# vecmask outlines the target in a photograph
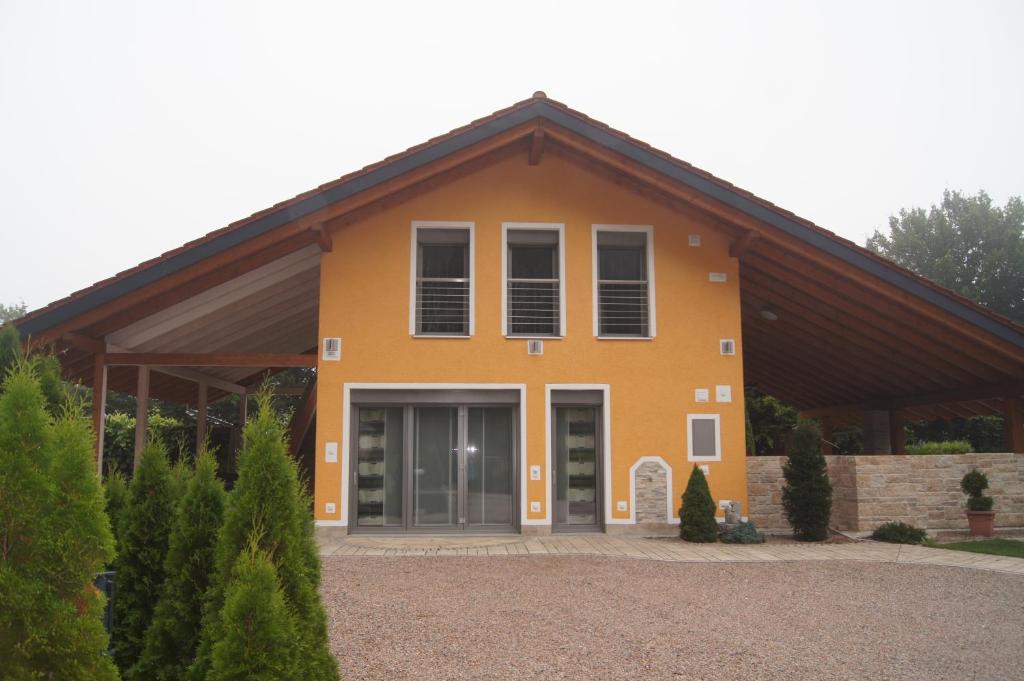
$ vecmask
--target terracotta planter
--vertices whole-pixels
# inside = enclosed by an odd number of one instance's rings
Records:
[[[995,511],[968,511],[966,513],[969,525],[971,535],[989,537],[993,536],[994,530],[994,523]]]

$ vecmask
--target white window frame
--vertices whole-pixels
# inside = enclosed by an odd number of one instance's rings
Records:
[[[592,299],[593,333],[594,337],[600,340],[653,340],[656,336],[656,300],[654,254],[654,229],[652,225],[598,224],[592,224]],[[648,335],[644,336],[601,336],[599,318],[599,285],[598,232],[643,232],[646,236],[646,249],[648,276],[648,299],[649,312]]]
[[[687,444],[687,461],[697,463],[720,462],[722,458],[720,419],[720,414],[700,413],[693,413],[686,416],[686,426],[685,437]],[[715,445],[716,455],[713,457],[694,457],[693,451],[692,424],[696,420],[713,420],[715,425]]]
[[[564,338],[566,334],[566,288],[564,223],[546,223],[502,222],[501,247],[501,332],[504,337],[512,339],[519,339],[529,337],[521,335],[510,335],[508,329],[507,311],[508,257],[508,231],[539,231],[544,230],[557,231],[558,235],[559,267],[559,333],[554,336],[536,336],[541,339]]]
[[[475,336],[475,291],[476,287],[475,264],[475,223],[464,221],[413,221],[411,227],[410,271],[409,286],[409,335],[416,338],[469,338]],[[416,320],[416,291],[418,231],[422,229],[463,229],[468,231],[469,262],[468,266],[469,284],[469,322],[468,335],[422,334],[417,333]]]

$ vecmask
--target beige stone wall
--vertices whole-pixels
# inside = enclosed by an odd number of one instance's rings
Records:
[[[826,457],[834,491],[832,525],[838,529],[854,531],[868,531],[888,520],[900,520],[929,529],[960,529],[967,527],[959,481],[965,472],[976,467],[988,474],[991,486],[988,493],[996,499],[996,524],[1000,527],[1024,527],[1024,454],[966,454],[961,455],[921,456],[876,455]],[[767,529],[789,529],[781,507],[782,464],[786,457],[747,457],[750,508],[747,514],[758,526]]]
[[[667,487],[666,483],[667,475],[666,470],[657,463],[646,461],[636,469],[636,500],[636,522],[641,523],[668,523],[667,510]]]

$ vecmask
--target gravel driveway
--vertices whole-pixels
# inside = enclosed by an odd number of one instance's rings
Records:
[[[1024,577],[946,567],[834,561],[763,564],[686,564],[581,556],[516,557],[336,557],[323,559],[323,594],[330,621],[331,644],[345,679],[817,679],[1024,679]]]

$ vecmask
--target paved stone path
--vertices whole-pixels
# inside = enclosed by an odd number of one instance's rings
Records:
[[[914,546],[862,541],[839,544],[773,544],[751,545],[693,544],[667,538],[615,537],[595,535],[562,535],[528,538],[519,536],[457,537],[376,537],[354,536],[321,539],[320,552],[322,556],[442,556],[591,555],[676,562],[768,562],[840,560],[907,563],[958,567],[1024,575],[1024,559]]]

